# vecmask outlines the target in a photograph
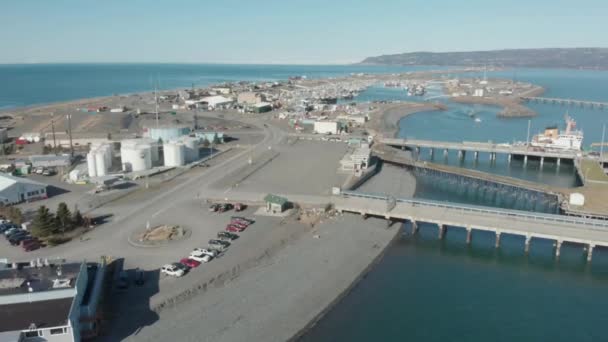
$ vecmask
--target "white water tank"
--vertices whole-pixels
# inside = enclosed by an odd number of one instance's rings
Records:
[[[97,177],[96,161],[94,152],[89,152],[87,155],[87,161],[88,171],[89,177]]]
[[[187,137],[183,139],[183,143],[185,147],[185,160],[187,163],[192,162],[199,159],[199,141],[201,141],[197,138],[191,137]]]
[[[95,156],[96,170],[97,177],[102,177],[106,175],[107,174],[106,157],[104,152],[99,150],[95,152]]]
[[[132,171],[142,171],[150,169],[152,167],[151,156],[151,149],[150,145],[146,144],[135,145],[134,150],[133,158],[131,161],[131,167]]]
[[[164,160],[164,165],[171,167],[181,166],[185,165],[185,147],[183,143],[177,142],[170,142],[163,144]]]

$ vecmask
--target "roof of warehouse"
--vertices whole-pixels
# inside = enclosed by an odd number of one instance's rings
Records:
[[[264,201],[274,204],[283,205],[287,203],[288,202],[287,198],[276,195],[271,194],[267,194],[264,198]]]
[[[45,327],[46,328],[67,325],[69,312],[73,301],[72,297],[65,298],[41,301],[37,301],[11,304],[7,304],[0,306],[0,331],[4,331],[27,330],[32,323],[39,328]]]
[[[1,191],[17,183],[22,183],[34,185],[44,187],[48,186],[47,185],[42,183],[31,180],[26,178],[18,177],[3,173],[0,173],[0,191]]]

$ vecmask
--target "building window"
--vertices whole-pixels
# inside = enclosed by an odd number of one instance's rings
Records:
[[[24,337],[27,338],[37,337],[42,336],[41,331],[37,330],[32,330],[30,331],[25,331],[24,333]]]
[[[64,327],[62,328],[56,328],[50,329],[50,335],[58,335],[67,333],[67,329]]]

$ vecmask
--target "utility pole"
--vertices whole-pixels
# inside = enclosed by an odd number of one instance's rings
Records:
[[[53,144],[53,151],[56,155],[57,152],[56,139],[55,133],[54,118],[54,113],[51,113],[52,118],[51,121],[52,130]]]
[[[600,163],[602,162],[603,158],[603,151],[605,136],[606,125],[604,122],[602,134],[602,138],[600,148]]]
[[[155,102],[155,106],[156,124],[156,128],[159,128],[159,112],[158,108],[157,91],[157,85],[155,82],[154,98]]]
[[[530,131],[531,125],[531,121],[529,118],[528,123],[527,133],[526,146],[526,150],[530,144]]]
[[[70,152],[71,158],[74,158],[74,153],[72,137],[71,118],[71,114],[67,114],[66,117],[68,121],[68,131],[70,148]]]

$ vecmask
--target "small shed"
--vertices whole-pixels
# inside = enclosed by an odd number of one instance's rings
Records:
[[[286,210],[289,202],[286,198],[279,196],[271,194],[267,194],[264,198],[264,200],[266,204],[266,210],[269,212],[276,213],[280,213]]]

